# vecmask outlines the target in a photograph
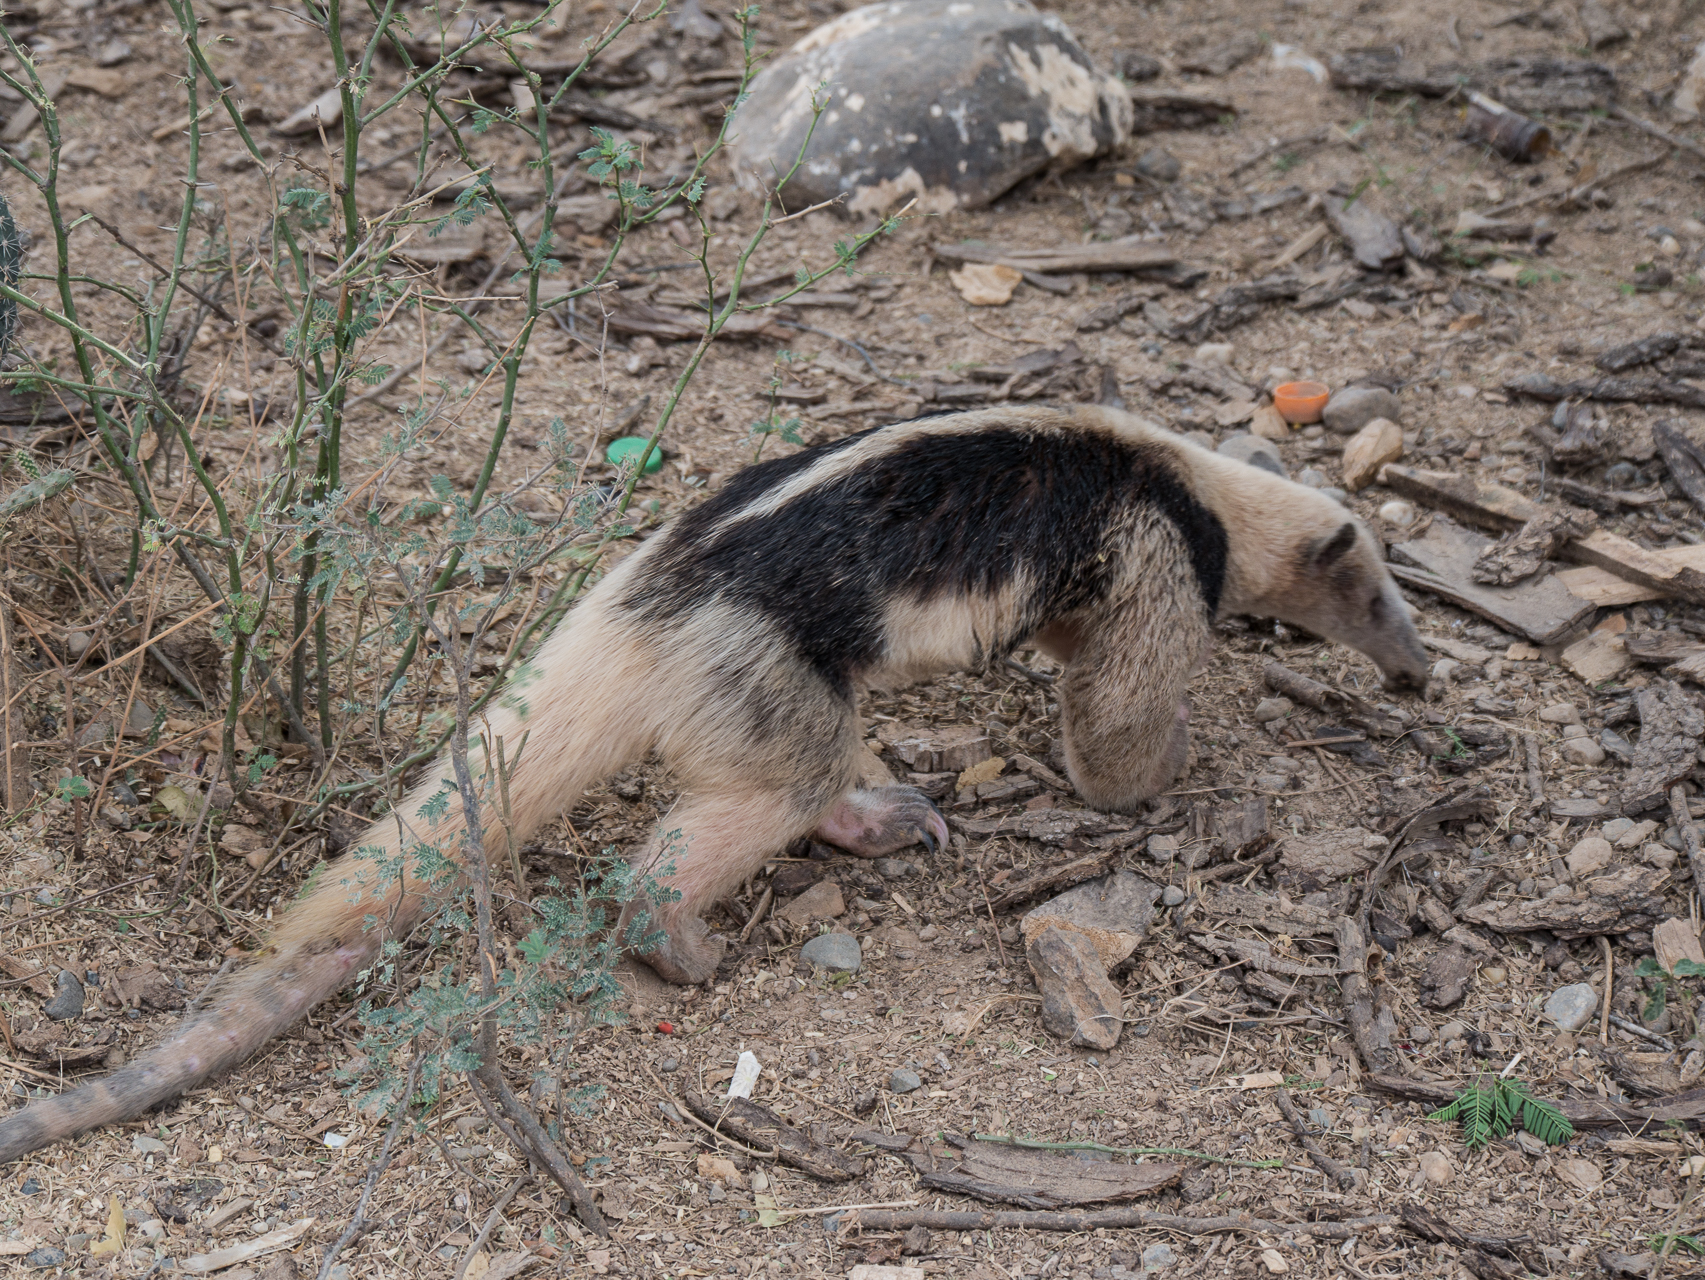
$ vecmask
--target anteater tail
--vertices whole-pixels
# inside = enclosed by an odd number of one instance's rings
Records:
[[[383,941],[405,935],[429,910],[438,891],[417,876],[408,858],[398,876],[398,853],[406,846],[428,843],[458,859],[463,825],[459,802],[432,827],[418,813],[451,774],[446,758],[392,813],[369,829],[356,849],[319,869],[302,896],[281,919],[268,946],[253,963],[214,987],[208,1009],[187,1019],[169,1039],[107,1078],[31,1104],[0,1122],[0,1164],[94,1127],[135,1116],[239,1064],[349,982],[374,957]],[[512,759],[510,827],[520,840],[572,803],[585,788],[647,752],[656,734],[646,696],[652,659],[640,640],[609,616],[604,592],[584,604],[547,642],[533,665],[540,677],[521,683],[479,729],[487,740],[503,738],[505,757]],[[488,854],[502,860],[502,830],[490,809],[483,824]],[[481,749],[474,747],[471,763],[478,770]]]

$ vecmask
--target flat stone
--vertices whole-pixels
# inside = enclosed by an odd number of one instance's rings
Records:
[[[1117,1043],[1122,1027],[1122,998],[1119,989],[1108,979],[1093,942],[1081,932],[1049,926],[1031,937],[1026,955],[1042,996],[1042,1024],[1051,1033],[1074,1044],[1100,1050],[1109,1050]]]
[[[1228,437],[1217,446],[1216,452],[1283,477],[1287,474],[1278,451],[1271,441],[1252,434],[1242,433]]]
[[[1381,505],[1377,513],[1381,520],[1401,528],[1406,528],[1414,523],[1417,517],[1417,511],[1411,503],[1400,500],[1392,500]]]
[[[1380,417],[1369,421],[1346,442],[1343,458],[1344,487],[1352,493],[1364,488],[1375,480],[1381,467],[1402,458],[1404,447],[1401,428],[1388,418]]]
[[[1161,901],[1164,906],[1173,907],[1181,904],[1185,899],[1186,895],[1184,890],[1176,885],[1166,885],[1162,891]]]
[[[43,1006],[43,1012],[47,1017],[56,1021],[66,1021],[77,1017],[83,1012],[85,997],[83,985],[70,970],[61,969],[56,977],[57,994]]]
[[[1604,839],[1613,842],[1618,841],[1620,837],[1635,826],[1634,820],[1627,818],[1618,818],[1604,823],[1600,832]]]
[[[1253,718],[1256,723],[1264,724],[1285,718],[1294,710],[1294,705],[1289,699],[1278,697],[1261,699],[1254,710]]]
[[[1555,724],[1580,724],[1580,714],[1578,709],[1571,704],[1565,703],[1558,703],[1546,707],[1539,712],[1539,719],[1544,722]]]
[[[1544,1007],[1544,1015],[1562,1031],[1573,1032],[1585,1026],[1596,1010],[1598,1003],[1598,994],[1589,983],[1577,983],[1557,989],[1547,1000]]]
[[[1134,167],[1137,172],[1158,182],[1167,183],[1175,181],[1181,174],[1181,164],[1176,157],[1161,147],[1149,147],[1137,160]]]
[[[838,918],[845,910],[843,896],[838,885],[834,881],[823,880],[809,887],[775,913],[778,917],[792,924],[804,926],[816,921]]]
[[[1146,850],[1151,859],[1158,863],[1165,864],[1170,862],[1178,856],[1180,846],[1176,834],[1151,835],[1146,842]]]
[[[1070,929],[1089,938],[1105,970],[1130,956],[1146,936],[1154,915],[1156,902],[1164,891],[1151,881],[1123,869],[1080,884],[1028,912],[1020,921],[1020,929],[1027,942],[1047,928]]]
[[[748,190],[766,189],[791,168],[810,134],[804,163],[785,189],[790,208],[845,196],[844,210],[855,217],[881,213],[914,196],[921,215],[986,205],[1021,180],[1045,169],[1059,170],[1118,149],[1130,136],[1134,113],[1129,93],[1116,78],[1097,69],[1060,18],[1039,12],[1026,0],[892,0],[850,11],[809,33],[759,73],[732,124],[735,170]],[[827,108],[813,125],[812,96],[826,83]]]
[[[802,947],[800,955],[803,962],[835,972],[857,973],[862,964],[862,950],[858,939],[853,935],[841,933],[829,933],[812,938]]]
[[[918,1074],[911,1070],[902,1068],[892,1072],[888,1082],[888,1087],[891,1092],[898,1094],[903,1094],[915,1091],[921,1087],[922,1081]]]
[[[44,1269],[62,1266],[66,1262],[67,1256],[64,1250],[49,1246],[42,1246],[27,1254],[25,1260],[28,1266],[39,1269]]]
[[[1150,1246],[1142,1251],[1140,1260],[1144,1271],[1160,1270],[1174,1265],[1177,1259],[1175,1252],[1167,1245],[1162,1243]]]
[[[917,865],[909,861],[893,858],[881,858],[874,861],[874,868],[879,876],[888,880],[909,878],[918,874],[919,870]]]
[[[1329,430],[1341,435],[1352,435],[1375,419],[1383,418],[1396,422],[1401,420],[1400,404],[1396,396],[1385,388],[1362,386],[1344,387],[1332,395],[1323,411],[1322,421]]]
[[[1614,850],[1608,841],[1600,837],[1586,837],[1576,843],[1566,857],[1565,861],[1572,875],[1578,878],[1601,871],[1611,863]]]
[[[145,1135],[136,1135],[132,1141],[132,1148],[134,1153],[141,1155],[164,1155],[168,1153],[168,1149],[165,1143],[157,1138]]]

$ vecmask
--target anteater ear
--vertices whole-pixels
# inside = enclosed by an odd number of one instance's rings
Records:
[[[1313,563],[1316,569],[1325,569],[1330,567],[1343,557],[1356,543],[1356,529],[1353,523],[1345,522],[1331,538],[1320,545],[1314,554]]]

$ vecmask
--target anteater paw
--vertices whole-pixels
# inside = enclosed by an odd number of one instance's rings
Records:
[[[850,792],[833,807],[814,833],[817,839],[859,856],[879,858],[920,841],[933,852],[948,842],[948,827],[934,803],[912,787],[893,786]]]

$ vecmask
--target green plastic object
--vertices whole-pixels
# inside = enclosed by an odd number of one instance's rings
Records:
[[[620,468],[630,465],[630,460],[639,456],[644,452],[649,442],[647,437],[628,436],[616,439],[606,447],[606,460],[610,465]],[[652,474],[661,469],[663,462],[661,448],[653,450],[644,467],[644,474]]]

